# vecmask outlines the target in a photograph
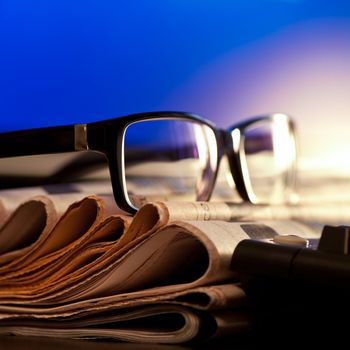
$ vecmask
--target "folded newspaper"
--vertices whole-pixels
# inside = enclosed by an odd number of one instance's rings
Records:
[[[230,262],[235,248],[239,241],[246,238],[269,239],[277,235],[297,234],[309,238],[319,238],[321,226],[308,224],[295,218],[315,218],[317,209],[310,205],[302,210],[298,207],[270,207],[223,203],[195,203],[157,202],[145,204],[133,218],[118,210],[110,196],[87,195],[72,190],[70,194],[48,194],[47,188],[0,191],[0,334],[26,335],[69,338],[106,338],[124,341],[158,343],[182,343],[198,339],[207,339],[218,336],[243,332],[249,329],[251,323],[246,308],[245,294],[234,271],[230,271]],[[92,193],[100,193],[97,189],[90,188]]]

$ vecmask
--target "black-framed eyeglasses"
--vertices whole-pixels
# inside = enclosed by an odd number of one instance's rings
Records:
[[[131,213],[136,212],[140,197],[155,199],[159,197],[170,197],[174,199],[206,201],[210,199],[215,183],[221,159],[227,155],[233,182],[242,199],[254,203],[266,203],[286,201],[293,190],[295,174],[296,148],[293,122],[287,115],[279,113],[253,118],[232,126],[226,130],[220,129],[210,122],[195,115],[182,112],[151,112],[131,115],[92,123],[25,130],[0,134],[0,157],[8,157],[92,150],[103,153],[107,157],[114,196],[117,204],[123,210]]]

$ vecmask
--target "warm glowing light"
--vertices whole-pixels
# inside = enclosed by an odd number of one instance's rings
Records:
[[[274,114],[274,120],[272,134],[273,138],[274,160],[276,170],[281,172],[288,169],[290,167],[293,160],[293,154],[291,139],[291,134],[290,136],[288,121],[286,116],[282,114]]]
[[[349,101],[350,81],[350,42],[349,37],[350,19],[344,18],[322,18],[298,22],[259,40],[248,42],[240,48],[236,47],[198,69],[196,73],[175,91],[169,102],[186,110],[194,110],[224,127],[247,117],[278,111],[285,112],[294,119],[298,128],[298,166],[299,176],[305,172],[320,175],[340,174],[350,176],[350,164],[347,160],[350,153],[349,131],[350,127],[350,105]]]

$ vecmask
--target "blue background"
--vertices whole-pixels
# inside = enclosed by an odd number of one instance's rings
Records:
[[[85,0],[0,0],[0,131],[61,124],[80,123],[145,111],[164,110],[183,110],[200,114],[220,124],[227,124],[243,117],[246,111],[242,108],[235,110],[235,104],[254,105],[254,94],[249,95],[250,87],[244,85],[246,78],[234,71],[232,80],[234,89],[230,96],[226,96],[228,83],[224,68],[229,65],[227,60],[220,61],[227,53],[235,54],[230,63],[246,72],[257,70],[266,71],[266,63],[254,44],[264,47],[264,41],[280,33],[284,33],[277,46],[298,44],[305,28],[297,36],[287,30],[304,23],[310,23],[311,39],[327,35],[335,28],[344,35],[343,39],[350,42],[350,6],[348,1],[292,0],[235,0],[208,1],[200,0],[139,1]],[[271,112],[259,106],[248,111],[254,113]],[[220,76],[211,84],[216,71],[216,62],[220,67]],[[224,101],[232,102],[231,108],[223,108]],[[272,77],[274,62],[270,61],[268,65]],[[281,107],[288,109],[288,101]],[[253,45],[248,53],[248,45]],[[206,74],[212,78],[206,80]],[[315,28],[311,23],[318,23]]]

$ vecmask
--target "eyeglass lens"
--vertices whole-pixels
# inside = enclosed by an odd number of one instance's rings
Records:
[[[218,166],[218,154],[216,138],[213,130],[208,126],[199,122],[179,119],[149,119],[135,122],[127,126],[124,136],[124,189],[132,206],[139,207],[143,200],[180,200],[191,201],[208,199],[212,181]],[[272,117],[259,119],[240,130],[239,156],[245,187],[252,202],[261,203],[272,203],[285,201],[291,175],[294,170],[295,148],[294,138],[290,125],[288,116],[277,114]],[[239,130],[233,128],[232,135],[235,147],[234,133]]]
[[[188,200],[193,201],[200,198],[207,189],[207,182],[217,166],[217,149],[214,132],[205,125],[187,120],[167,119],[152,119],[132,123],[126,129],[124,136],[124,166],[125,190],[132,205],[139,207],[139,199],[156,200]]]
[[[252,124],[244,129],[242,133],[243,141],[243,146],[240,153],[242,167],[245,172],[244,176],[247,188],[250,189],[255,197],[255,202],[264,203],[278,203],[286,200],[286,189],[289,184],[295,156],[295,147],[294,140],[288,119],[282,115],[276,115],[274,118],[262,120]]]

